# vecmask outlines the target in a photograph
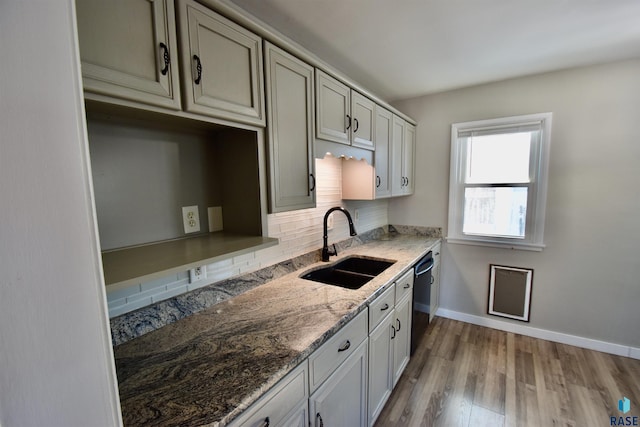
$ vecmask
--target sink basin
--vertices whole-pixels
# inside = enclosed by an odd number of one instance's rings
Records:
[[[337,263],[332,267],[338,270],[343,270],[367,275],[376,276],[395,263],[395,261],[374,258],[354,257],[349,257]]]
[[[329,266],[304,273],[300,278],[349,289],[358,289],[395,263],[395,261],[380,259],[359,257],[353,256]]]

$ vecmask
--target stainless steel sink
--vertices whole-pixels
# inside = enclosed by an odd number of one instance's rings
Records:
[[[317,269],[303,273],[301,278],[335,286],[351,289],[358,289],[395,263],[395,261],[375,258],[353,256],[323,268]]]

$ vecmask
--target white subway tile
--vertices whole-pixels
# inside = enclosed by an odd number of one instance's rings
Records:
[[[158,279],[155,279],[151,281],[145,282],[141,284],[141,290],[142,292],[150,290],[159,289],[166,289],[166,285],[170,283],[176,282],[178,279],[177,274],[173,274],[171,275],[162,277]]]
[[[138,293],[141,291],[140,284],[136,284],[126,288],[113,291],[109,291],[107,287],[107,302],[123,299],[127,297]]]
[[[128,309],[128,311],[132,311],[149,305],[153,303],[151,296],[144,298],[130,302],[128,302],[126,306]]]
[[[186,283],[185,285],[180,286],[152,296],[152,300],[154,303],[157,302],[168,299],[174,296],[182,294],[188,291]]]

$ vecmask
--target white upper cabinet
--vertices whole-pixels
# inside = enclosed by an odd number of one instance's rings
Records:
[[[351,103],[352,122],[351,125],[351,135],[352,145],[357,147],[374,150],[374,130],[376,104],[367,98],[352,90]]]
[[[391,196],[391,147],[393,116],[391,112],[379,106],[376,109],[374,141],[376,147],[374,159],[375,167],[375,195],[376,199],[383,198]]]
[[[376,104],[339,81],[320,70],[316,70],[316,134],[317,138],[367,149],[371,150],[375,148],[373,140]]]
[[[403,174],[405,179],[404,190],[404,194],[413,194],[415,186],[414,171],[416,130],[415,125],[405,122],[405,127],[403,151]]]
[[[351,91],[349,87],[335,79],[318,69],[316,69],[316,129],[318,138],[345,144],[350,144],[350,117]]]
[[[391,184],[392,196],[400,196],[413,194],[415,185],[414,180],[414,157],[416,129],[414,125],[406,122],[401,118],[394,115],[392,126],[391,157]]]
[[[180,110],[180,99],[176,34],[173,1],[167,0],[114,0],[106,2],[101,0],[78,0],[76,4],[83,83],[85,91],[177,110]]]
[[[183,0],[178,3],[180,29],[182,77],[186,111],[263,126],[265,122],[265,114],[262,65],[262,42],[260,37],[203,6],[191,0]]]
[[[268,110],[268,127],[269,195],[269,208],[272,213],[315,207],[315,188],[313,144],[313,80],[314,68],[270,43],[265,42],[265,61]]]

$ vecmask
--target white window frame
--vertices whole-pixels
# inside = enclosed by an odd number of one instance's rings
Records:
[[[546,204],[552,117],[552,113],[543,113],[451,124],[451,150],[448,231],[447,242],[454,243],[536,251],[542,251],[544,247],[544,231]],[[530,166],[525,233],[524,239],[485,235],[472,235],[463,233],[463,219],[466,187],[465,180],[467,160],[467,149],[466,138],[459,138],[459,134],[474,131],[488,131],[534,124],[539,122],[541,129],[541,134],[539,140],[531,145]]]

